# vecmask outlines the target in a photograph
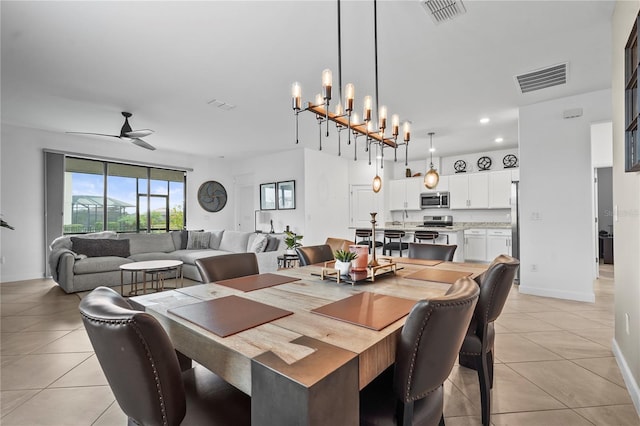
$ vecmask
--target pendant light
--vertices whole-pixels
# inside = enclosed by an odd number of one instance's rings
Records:
[[[432,154],[434,150],[433,147],[433,138],[434,132],[429,132],[430,140],[430,168],[425,175],[424,180],[424,184],[427,189],[432,189],[436,187],[439,181],[439,176],[436,170],[433,165],[433,156]]]
[[[375,158],[376,164],[376,175],[373,180],[372,185],[372,190],[373,188],[374,193],[378,193],[381,189],[382,185],[382,181],[380,176],[378,174],[378,147],[376,144],[376,160]]]

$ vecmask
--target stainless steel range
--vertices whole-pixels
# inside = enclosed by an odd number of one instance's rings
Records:
[[[416,226],[423,227],[449,227],[453,226],[453,217],[450,215],[444,215],[442,216],[423,216],[423,224]]]

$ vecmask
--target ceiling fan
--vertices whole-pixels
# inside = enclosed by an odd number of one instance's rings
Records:
[[[134,130],[133,131],[127,119],[133,115],[128,112],[120,112],[125,117],[125,121],[121,129],[120,135],[112,135],[99,133],[79,132],[65,132],[71,134],[76,134],[95,135],[112,137],[129,140],[134,144],[143,148],[151,150],[155,150],[156,148],[140,138],[151,135],[155,131],[148,129]]]

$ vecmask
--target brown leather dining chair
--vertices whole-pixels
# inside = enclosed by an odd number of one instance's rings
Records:
[[[240,277],[250,275],[259,274],[259,269],[256,254],[249,251],[249,253],[237,253],[225,255],[213,256],[197,259],[195,263],[203,283],[213,282]]]
[[[409,243],[408,257],[410,258],[436,260],[452,261],[458,245],[443,245],[435,244],[413,243]]]
[[[490,424],[491,389],[493,385],[493,376],[494,358],[493,354],[495,337],[494,322],[501,313],[513,283],[514,278],[519,265],[518,259],[505,255],[499,255],[491,264],[485,272],[474,279],[480,286],[480,295],[469,327],[463,342],[459,358],[460,365],[477,370],[479,380],[482,411],[482,423],[486,426]]]
[[[129,419],[128,425],[227,425],[250,424],[251,398],[200,365],[182,373],[176,352],[168,336],[158,321],[147,313],[131,309],[131,305],[113,289],[106,287],[98,287],[81,300],[79,307],[84,325],[98,360],[119,406]]]
[[[305,266],[334,260],[334,254],[329,245],[325,244],[324,245],[308,246],[304,246],[296,248],[296,252],[299,258],[299,266]]]
[[[471,279],[466,277],[458,280],[452,285],[444,296],[431,299],[418,301],[409,313],[398,340],[395,363],[360,392],[360,425],[410,425],[417,424],[430,426],[444,423],[443,416],[444,393],[443,384],[451,372],[474,310],[478,298],[479,290],[477,284]]]
[[[328,237],[325,242],[325,244],[330,246],[330,247],[333,253],[334,252],[338,250],[349,250],[349,246],[351,245],[355,245],[356,244],[352,241],[338,238]]]

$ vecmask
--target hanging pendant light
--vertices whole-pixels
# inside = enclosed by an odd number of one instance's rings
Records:
[[[436,170],[433,165],[433,143],[432,139],[435,132],[429,132],[430,140],[430,168],[425,175],[424,180],[424,184],[427,189],[432,189],[436,187],[439,181],[439,176]]]
[[[372,184],[372,188],[374,192],[374,193],[378,193],[381,189],[382,185],[382,181],[380,176],[378,174],[378,167],[377,169],[378,161],[378,148],[376,144],[376,160],[375,158],[376,164],[376,175],[373,180]]]

